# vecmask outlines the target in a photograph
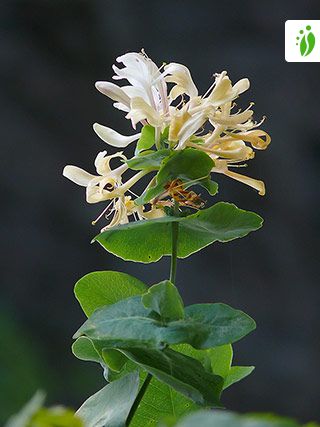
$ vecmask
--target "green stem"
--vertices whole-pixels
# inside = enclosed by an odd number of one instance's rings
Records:
[[[177,222],[172,222],[172,247],[171,258],[170,275],[170,279],[171,283],[175,284],[176,277],[177,263],[178,238],[179,234],[179,223]],[[178,212],[178,206],[179,205],[175,204],[174,208],[174,212],[177,216]]]
[[[171,256],[170,277],[170,281],[174,284],[176,279],[177,259],[178,240],[179,230],[179,222],[172,222],[172,251]],[[130,411],[126,422],[126,426],[129,427],[130,424],[143,398],[152,378],[152,374],[148,373],[141,387],[133,405]],[[174,206],[174,212],[176,216],[179,211],[179,207],[176,203]]]
[[[133,405],[130,411],[126,422],[126,426],[128,427],[130,424],[140,404],[149,385],[152,378],[152,374],[148,373],[141,387]]]

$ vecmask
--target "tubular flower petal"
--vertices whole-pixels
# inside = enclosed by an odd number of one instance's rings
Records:
[[[172,115],[169,130],[169,140],[173,142],[177,142],[179,139],[178,135],[182,127],[191,117],[190,113],[188,111],[184,110],[177,110],[173,116]]]
[[[67,178],[78,185],[86,187],[89,183],[95,176],[76,166],[70,165],[68,165],[64,167],[63,172],[63,176]]]
[[[180,130],[178,134],[179,143],[178,144],[177,149],[181,149],[185,148],[190,137],[200,129],[204,124],[206,120],[206,116],[204,113],[200,112],[189,118],[183,125]]]
[[[230,115],[226,117],[222,112],[218,110],[210,118],[210,122],[214,124],[218,124],[223,125],[229,128],[229,127],[233,127],[239,124],[241,124],[247,121],[251,118],[253,114],[253,110],[247,110],[236,114]]]
[[[219,173],[223,174],[229,177],[247,185],[257,190],[259,195],[264,196],[265,194],[265,185],[263,181],[252,178],[229,170],[227,162],[223,160],[215,160],[215,166],[212,170],[212,172]]]
[[[107,96],[127,109],[130,105],[130,100],[129,96],[125,93],[123,89],[113,83],[109,82],[101,81],[99,81],[95,83],[95,87],[103,94]]]
[[[146,119],[150,125],[157,127],[157,126],[161,126],[162,122],[161,120],[161,116],[154,108],[147,104],[147,102],[142,98],[138,97],[132,99],[131,104],[131,111],[127,114],[126,118],[130,118],[135,126],[139,121]]]
[[[122,148],[126,147],[132,142],[137,140],[141,136],[141,132],[133,135],[127,136],[122,135],[119,133],[108,127],[96,123],[92,126],[95,132],[99,137],[101,139],[108,144],[115,147]]]
[[[198,96],[198,90],[193,81],[189,70],[186,66],[176,63],[170,63],[164,67],[164,73],[166,82],[174,83],[175,85],[171,91],[169,97],[173,100],[182,94],[187,94],[191,98]]]

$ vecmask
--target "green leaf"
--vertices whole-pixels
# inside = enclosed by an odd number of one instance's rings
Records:
[[[160,169],[156,177],[156,184],[150,188],[141,196],[135,200],[136,203],[142,205],[149,202],[149,201],[165,191],[165,185],[169,182],[175,179],[179,179],[186,183],[191,182],[195,184],[199,181],[207,177],[214,165],[213,160],[204,152],[191,148],[187,148],[179,151],[174,151],[168,159],[164,160]]]
[[[214,411],[216,412],[201,410],[189,415],[176,424],[176,427],[219,427],[299,427],[299,424],[295,421],[291,419],[277,416],[270,414],[264,414],[240,415],[232,412],[222,411]]]
[[[195,331],[194,337],[189,336],[189,341],[184,341],[199,349],[209,348],[231,343],[237,341],[256,328],[254,320],[242,311],[234,309],[224,304],[218,303],[212,304],[197,304],[189,306],[185,308],[185,323],[191,323]],[[190,329],[189,334],[192,334]]]
[[[143,294],[147,288],[141,281],[125,273],[110,271],[100,271],[87,274],[78,281],[75,286],[75,295],[86,315],[89,316],[98,308],[107,305],[113,304],[123,299],[133,296]]]
[[[164,383],[153,377],[141,403],[129,427],[152,427],[165,418],[171,417],[176,418],[184,415],[201,407],[196,404]],[[230,370],[232,358],[232,349],[231,345],[226,345],[206,350],[197,350],[187,344],[181,344],[172,346],[172,349],[186,355],[198,360],[204,366],[207,371],[220,376],[225,380]],[[128,360],[122,373],[116,375],[112,374],[112,379],[138,368],[132,361]],[[141,371],[140,376],[142,381],[145,377],[145,372]],[[224,381],[224,389],[226,384]]]
[[[86,427],[125,427],[126,420],[138,393],[139,387],[139,376],[138,371],[127,375],[117,380],[110,383],[102,389],[86,400],[76,413],[83,421]]]
[[[144,125],[141,131],[141,135],[137,143],[135,154],[139,154],[141,151],[150,149],[155,143],[155,128],[150,125]]]
[[[224,381],[223,389],[225,389],[249,375],[255,368],[251,366],[246,367],[238,366],[231,366],[233,355],[232,347],[230,344],[212,348],[205,350],[197,350],[187,344],[180,344],[172,346],[173,349],[196,359],[200,361],[207,370],[212,373],[223,377]]]
[[[184,258],[217,241],[226,242],[245,236],[251,232],[260,228],[263,221],[261,217],[254,213],[242,210],[230,203],[219,202],[211,207],[186,217],[180,218],[168,216],[158,219],[133,222],[110,229],[96,236],[94,240],[98,241],[106,250],[123,259],[128,260],[147,263],[158,261],[162,256],[171,255],[172,235],[172,222],[179,222],[178,258]]]
[[[101,353],[103,361],[111,371],[120,372],[122,369],[127,360],[127,358],[119,351],[115,349],[102,349]],[[97,348],[98,344],[96,341],[95,343],[94,343]]]
[[[102,349],[114,348],[118,349],[130,347],[139,348],[154,348],[161,349],[168,345],[182,343],[188,343],[199,349],[204,349],[234,342],[245,336],[255,328],[255,322],[247,315],[240,310],[236,310],[224,304],[217,303],[213,304],[197,304],[185,308],[185,316],[184,320],[173,321],[166,323],[154,316],[153,311],[144,307],[140,297],[132,297],[109,306],[96,310],[93,314],[80,328],[75,335],[75,338],[85,335],[94,341],[98,340]]]
[[[128,359],[120,352],[118,350],[112,349],[105,350],[101,345],[101,341],[94,341],[84,336],[82,336],[75,341],[72,346],[72,351],[75,356],[79,359],[85,361],[97,362],[105,368],[110,369],[115,372],[120,372]]]
[[[79,359],[85,361],[90,361],[94,362],[101,363],[102,361],[98,353],[93,344],[92,340],[84,336],[80,336],[73,344],[72,347],[72,351],[75,356]]]
[[[171,154],[171,150],[167,149],[161,149],[163,150],[149,152],[145,154],[143,153],[128,160],[126,162],[129,167],[134,170],[159,170],[160,167],[163,160]]]
[[[138,408],[130,424],[130,427],[154,427],[162,419],[169,416],[181,416],[200,407],[192,401],[166,384],[160,381],[153,376]],[[147,372],[132,361],[126,358],[127,362],[120,373],[109,372],[108,380],[112,381],[138,369],[140,370],[140,384],[146,379]]]
[[[141,403],[129,427],[154,427],[161,420],[168,417],[179,417],[185,415],[190,412],[195,410],[201,407],[182,395],[166,384],[159,381],[153,377]]]
[[[223,379],[219,376],[208,373],[198,361],[168,348],[163,350],[131,349],[122,350],[127,357],[134,362],[157,378],[158,380],[167,384],[183,395],[192,400],[197,404],[218,407],[220,407],[220,396],[223,385]]]
[[[163,318],[169,320],[176,320],[184,318],[184,307],[182,299],[177,289],[170,281],[166,280],[150,287],[148,291],[142,297],[142,302],[145,307],[150,309],[154,311],[159,314]]]
[[[213,196],[217,194],[218,192],[218,184],[214,181],[213,181],[208,177],[209,178],[205,178],[199,181],[198,182],[197,184],[201,186],[207,190],[209,194]]]
[[[232,366],[230,369],[229,373],[225,379],[224,388],[225,389],[229,387],[235,383],[240,381],[252,373],[254,369],[254,366]]]
[[[207,371],[220,376],[224,378],[228,375],[230,368],[232,360],[232,347],[230,344],[208,349],[204,350],[199,350],[194,348],[188,344],[178,344],[171,347],[173,349],[198,360],[204,366]]]

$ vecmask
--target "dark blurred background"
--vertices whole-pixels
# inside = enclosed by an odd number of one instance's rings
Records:
[[[84,274],[95,270],[112,269],[129,272],[150,284],[168,276],[168,259],[153,265],[124,263],[89,242],[97,230],[89,224],[102,207],[85,204],[83,189],[62,178],[61,174],[64,164],[75,164],[93,172],[93,161],[97,152],[108,147],[93,134],[91,124],[96,121],[126,133],[130,129],[121,112],[113,109],[111,102],[96,91],[93,84],[97,80],[111,80],[114,58],[127,51],[139,51],[142,47],[158,63],[173,61],[187,64],[201,92],[209,86],[212,74],[227,69],[233,81],[246,76],[251,80],[251,91],[240,99],[243,106],[254,99],[257,119],[267,114],[265,128],[274,140],[268,151],[259,153],[249,167],[248,174],[266,181],[268,194],[263,198],[249,188],[219,175],[220,190],[217,200],[232,201],[242,208],[255,210],[265,218],[264,229],[245,238],[225,245],[217,244],[179,263],[178,285],[187,303],[221,301],[245,310],[257,320],[258,330],[235,346],[235,361],[240,364],[256,364],[255,374],[225,393],[225,406],[239,411],[273,411],[307,420],[320,418],[319,358],[320,292],[318,281],[318,221],[320,63],[286,63],[284,59],[284,24],[287,19],[318,19],[320,11],[319,1],[189,1],[120,0],[116,1],[33,1],[1,0],[1,113],[2,147],[1,186],[3,190],[1,211],[2,273],[0,312],[0,424],[39,388],[47,390],[49,403],[59,402],[76,407],[104,383],[98,367],[76,360],[70,352],[71,336],[84,319],[73,293],[73,284]]]

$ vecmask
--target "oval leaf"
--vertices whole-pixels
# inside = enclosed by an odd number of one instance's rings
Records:
[[[98,308],[107,305],[113,304],[123,299],[133,296],[143,294],[147,289],[146,285],[139,280],[125,273],[110,271],[98,271],[87,274],[76,283],[74,291],[77,299],[86,315],[89,316]]]
[[[160,315],[163,319],[170,320],[176,320],[184,318],[184,307],[182,299],[177,289],[170,281],[166,280],[150,287],[148,291],[142,297],[142,302],[145,307],[150,309],[154,311]]]

